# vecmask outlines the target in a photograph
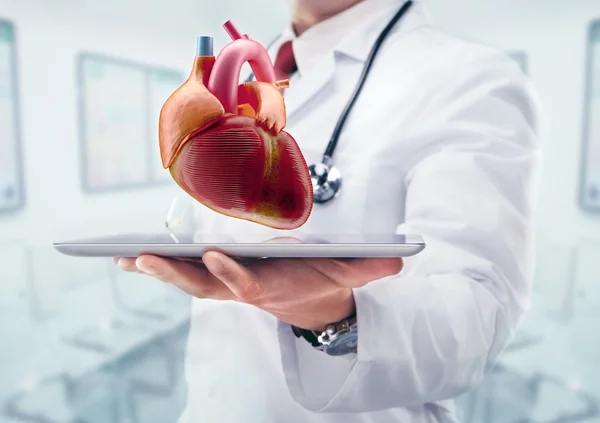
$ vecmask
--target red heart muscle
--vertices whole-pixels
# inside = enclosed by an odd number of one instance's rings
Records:
[[[196,57],[190,77],[166,102],[161,111],[159,127],[160,148],[163,166],[169,169],[173,178],[181,188],[199,202],[219,213],[278,229],[295,229],[304,224],[310,215],[313,205],[312,185],[306,162],[294,138],[283,130],[286,123],[285,103],[279,89],[287,87],[287,81],[276,81],[270,59],[265,49],[257,42],[247,39],[238,39],[226,46],[215,61],[214,56]],[[238,85],[237,81],[243,64],[249,61],[259,81]]]

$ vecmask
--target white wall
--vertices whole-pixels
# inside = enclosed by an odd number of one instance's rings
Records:
[[[230,5],[234,2],[120,0],[87,1],[71,0],[0,0],[0,17],[13,21],[16,27],[19,61],[19,85],[21,108],[24,167],[27,201],[24,211],[0,216],[0,242],[17,239],[30,243],[46,245],[57,239],[109,232],[150,230],[160,228],[173,195],[178,190],[175,186],[146,188],[99,194],[82,193],[79,163],[79,148],[75,77],[75,58],[78,51],[85,50],[148,64],[178,69],[185,73],[189,72],[195,49],[195,37],[202,34],[214,35],[217,49],[228,40],[221,24],[231,18],[241,29],[261,41],[273,36],[279,29],[273,16],[285,16],[285,3],[264,9],[258,2],[239,2],[232,11]],[[122,146],[125,155],[128,146]]]
[[[238,1],[224,0],[217,2],[202,0],[86,0],[0,0],[0,16],[14,20],[18,33],[24,152],[28,202],[25,212],[0,218],[0,232],[3,238],[34,234],[41,239],[52,239],[66,230],[89,226],[91,222],[104,221],[118,231],[117,216],[122,213],[140,216],[138,224],[146,227],[156,221],[160,223],[174,188],[148,189],[109,194],[85,195],[80,190],[74,76],[74,57],[78,50],[85,49],[147,63],[172,67],[188,72],[196,35],[208,33],[215,36],[218,49],[228,38],[219,26],[229,18],[258,40],[266,42],[277,32],[288,14],[289,1],[283,0]],[[539,203],[539,226],[542,236],[558,242],[564,235],[573,240],[583,237],[600,237],[600,218],[584,214],[577,206],[577,192],[580,160],[586,31],[589,20],[600,15],[600,3],[596,0],[573,0],[568,2],[553,0],[425,0],[435,21],[454,33],[490,44],[507,51],[524,50],[528,55],[529,72],[545,106],[550,126],[543,148],[544,164]]]
[[[544,105],[549,125],[543,148],[544,159],[539,202],[539,234],[545,240],[559,243],[564,236],[570,242],[589,237],[600,238],[600,216],[587,215],[577,205],[583,119],[584,85],[586,54],[587,31],[590,20],[600,18],[600,0],[571,0],[567,2],[554,0],[426,0],[435,21],[444,28],[468,38],[481,41],[506,51],[523,50],[528,54],[529,73]]]
[[[523,51],[527,54],[528,72],[544,106],[548,125],[548,130],[542,146],[543,162],[539,193],[537,229],[537,257],[533,307],[544,315],[575,327],[581,327],[581,322],[573,321],[578,309],[587,309],[600,292],[585,281],[600,274],[597,268],[588,266],[581,269],[581,263],[591,263],[580,257],[593,245],[600,243],[600,216],[587,214],[578,205],[579,174],[581,166],[585,80],[587,33],[589,21],[600,18],[600,0],[571,0],[567,2],[555,0],[425,0],[436,23],[449,31],[464,37],[485,43],[506,51]],[[578,248],[579,243],[587,246]]]
[[[24,211],[11,215],[0,215],[0,248],[9,238],[49,246],[55,239],[95,233],[159,229],[176,187],[139,189],[88,196],[81,191],[75,81],[75,57],[78,51],[87,50],[153,65],[172,67],[188,73],[195,47],[195,36],[203,34],[215,35],[217,49],[228,40],[220,25],[230,18],[244,31],[265,44],[276,34],[288,15],[288,0],[0,0],[0,17],[14,21],[18,36],[22,126],[26,181],[27,205]],[[543,288],[536,298],[550,309],[559,309],[564,303],[575,280],[570,280],[571,248],[582,238],[600,239],[600,217],[586,215],[577,206],[577,194],[581,148],[586,32],[589,20],[600,17],[600,0],[424,0],[438,24],[454,33],[492,45],[506,51],[526,51],[529,72],[544,105],[550,127],[543,146],[544,164],[540,187],[538,233],[540,238],[538,280]],[[11,293],[2,282],[29,277],[24,258],[21,264],[25,277],[14,270],[21,255],[4,250],[0,258],[0,296],[5,300]],[[49,267],[57,258],[49,254],[40,254],[38,274],[55,275],[57,280],[74,273],[71,262]],[[591,289],[597,289],[593,275],[599,273],[594,266],[600,259],[588,256],[585,269],[578,271]],[[594,326],[581,320],[576,323],[585,333]],[[81,275],[95,271],[82,261]],[[93,298],[88,302],[104,311],[104,305]]]

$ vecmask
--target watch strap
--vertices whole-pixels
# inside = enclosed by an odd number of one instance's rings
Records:
[[[300,328],[292,325],[292,330],[297,338],[304,338],[308,342],[315,348],[322,348],[323,346],[318,340],[319,334],[313,331]]]
[[[293,332],[297,338],[304,338],[308,342],[315,348],[321,350],[325,350],[325,345],[318,339],[326,334],[327,330],[321,332],[304,329],[291,325]],[[338,322],[328,325],[328,328],[333,327],[337,332],[344,327],[348,327],[356,324],[357,315],[354,312],[352,315]]]

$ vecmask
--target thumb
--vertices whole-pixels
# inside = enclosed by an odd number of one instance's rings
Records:
[[[216,252],[208,252],[203,256],[202,260],[207,269],[217,278],[230,289],[241,302],[250,303],[256,302],[263,294],[263,287],[257,279],[256,275],[249,270],[232,259],[223,254]]]
[[[309,265],[325,275],[334,282],[339,285],[345,287],[361,287],[373,281],[400,273],[403,267],[403,260],[400,258],[357,258],[353,259],[313,259],[309,260]]]

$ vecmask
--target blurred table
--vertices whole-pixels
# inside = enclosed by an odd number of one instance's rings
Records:
[[[80,420],[80,413],[86,413],[86,423],[135,423],[139,407],[135,398],[140,392],[149,395],[167,395],[176,381],[169,366],[166,371],[168,377],[158,381],[130,373],[131,363],[144,358],[151,349],[168,365],[170,360],[183,361],[183,351],[174,355],[168,344],[187,335],[186,327],[189,321],[189,297],[166,291],[163,283],[141,275],[115,272],[116,266],[107,260],[89,262],[57,256],[47,248],[27,251],[28,261],[22,263],[20,271],[11,276],[8,287],[11,301],[4,301],[0,310],[0,362],[4,363],[0,380],[0,420],[45,423],[65,423]],[[130,288],[123,292],[120,287]],[[155,347],[162,344],[165,348]]]

